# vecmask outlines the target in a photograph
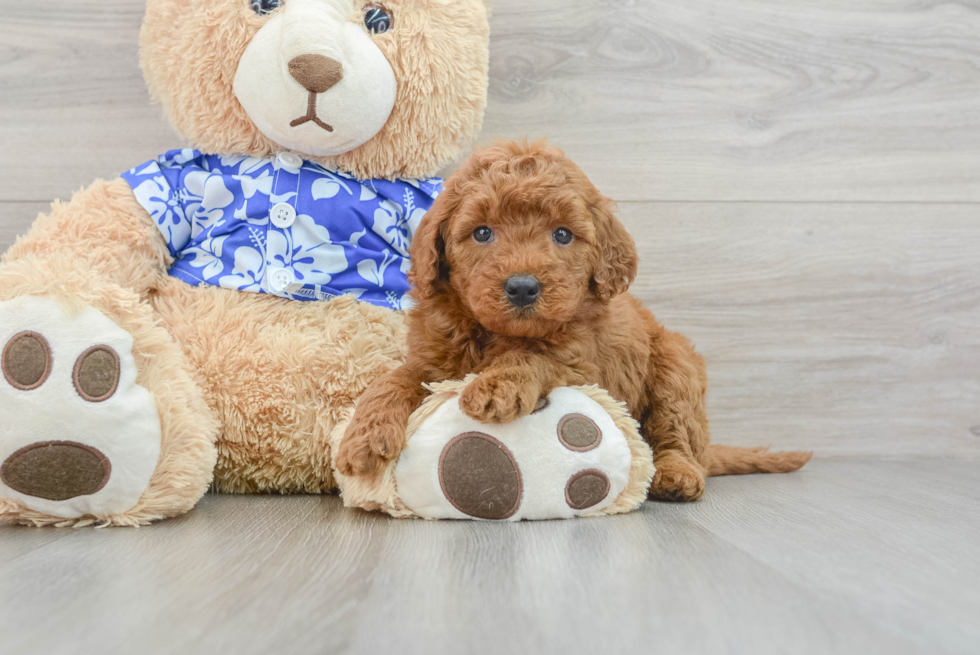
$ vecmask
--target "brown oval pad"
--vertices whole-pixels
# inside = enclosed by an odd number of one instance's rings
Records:
[[[117,389],[120,376],[120,360],[118,355],[110,346],[100,345],[88,349],[77,359],[73,373],[73,380],[76,390],[83,399],[92,402],[102,402],[111,397]]]
[[[499,520],[513,516],[519,508],[522,495],[522,477],[518,466],[511,452],[497,439],[480,432],[469,432],[457,436],[444,447],[439,462],[439,478],[444,495],[455,508],[466,514],[477,518]]]
[[[581,414],[568,414],[561,419],[558,425],[558,435],[561,442],[568,449],[579,452],[584,452],[596,448],[601,442],[601,432],[597,425],[589,418]]]
[[[51,372],[52,362],[51,349],[46,339],[36,332],[26,331],[16,335],[9,340],[3,350],[1,367],[5,378],[10,385],[21,390],[33,390],[43,385]]]
[[[608,496],[611,485],[609,478],[605,473],[596,469],[588,469],[575,474],[569,480],[566,486],[566,502],[572,509],[581,510],[595,506]]]
[[[61,501],[84,495],[90,495],[102,489],[108,481],[111,473],[111,465],[105,455],[96,449],[79,443],[66,441],[52,441],[32,444],[18,450],[5,460],[0,469],[0,479],[10,488],[27,495],[54,501]]]

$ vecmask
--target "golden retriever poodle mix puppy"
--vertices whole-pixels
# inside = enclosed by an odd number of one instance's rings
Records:
[[[554,387],[596,383],[627,405],[655,453],[656,475],[650,491],[655,498],[682,501],[698,500],[704,493],[706,475],[796,471],[808,461],[811,453],[725,447],[711,443],[705,405],[707,382],[704,361],[687,338],[664,328],[627,290],[637,272],[638,258],[633,240],[614,214],[614,206],[560,150],[540,141],[532,143],[500,142],[476,152],[450,179],[416,233],[411,252],[414,307],[409,314],[409,353],[404,365],[377,379],[363,395],[337,455],[338,469],[348,475],[372,474],[403,451],[407,419],[427,396],[423,383],[462,378],[469,373],[482,374],[460,395],[460,408],[474,420],[501,424],[529,414]]]

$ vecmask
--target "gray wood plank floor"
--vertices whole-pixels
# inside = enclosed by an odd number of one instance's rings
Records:
[[[652,652],[677,653],[980,653],[980,232],[980,2],[860,0],[494,0],[490,102],[483,137],[551,136],[615,200],[642,253],[641,274],[632,290],[669,326],[691,336],[708,359],[712,429],[721,443],[814,449],[818,457],[797,475],[711,479],[706,501],[690,506],[648,503],[636,514],[611,519],[514,525],[402,522],[343,509],[337,497],[207,497],[190,515],[143,529],[61,531],[0,527],[0,653],[261,652]],[[0,250],[4,250],[52,200],[183,144],[149,102],[138,67],[137,41],[144,0],[0,0]]]
[[[613,519],[513,524],[401,521],[344,509],[336,497],[208,496],[190,516],[138,530],[67,530],[3,529],[0,548],[0,653],[266,653],[270,652],[431,653],[795,653],[980,653],[980,468],[977,461],[824,459],[794,475],[711,479],[705,502],[689,505],[647,503],[639,513]]]

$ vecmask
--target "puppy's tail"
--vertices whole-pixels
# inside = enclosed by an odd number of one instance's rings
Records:
[[[753,473],[784,473],[798,470],[812,458],[812,452],[794,451],[768,452],[769,447],[751,448],[733,447],[715,444],[708,444],[705,464],[708,476],[752,474]]]

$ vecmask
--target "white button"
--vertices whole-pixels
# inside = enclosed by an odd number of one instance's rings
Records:
[[[291,205],[284,203],[280,203],[273,206],[270,215],[272,223],[277,227],[284,229],[289,227],[295,222],[296,216],[295,210]]]
[[[279,293],[283,292],[291,285],[295,282],[295,276],[291,270],[283,268],[270,269],[268,275],[269,283],[271,291],[275,293]]]
[[[291,152],[280,152],[277,158],[280,164],[280,165],[292,168],[298,168],[302,165],[303,161],[299,156]]]

